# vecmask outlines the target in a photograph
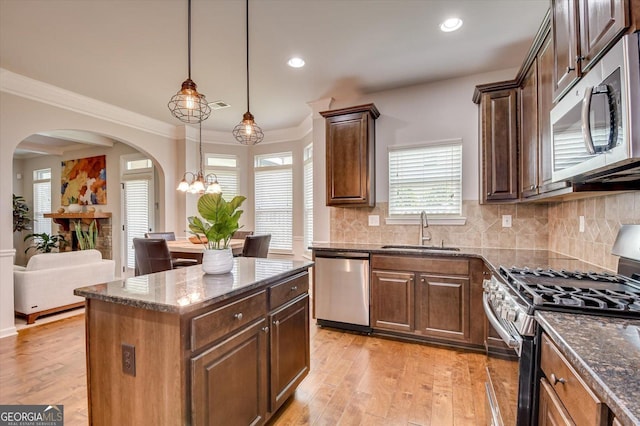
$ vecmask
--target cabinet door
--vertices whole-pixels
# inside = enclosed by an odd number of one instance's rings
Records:
[[[483,202],[514,200],[518,199],[518,192],[517,121],[517,89],[507,89],[483,94],[481,102],[481,130],[482,139],[481,143],[482,159],[481,169],[482,175],[482,198]]]
[[[553,98],[557,100],[580,76],[580,64],[577,60],[579,54],[578,45],[577,20],[577,0],[552,0],[552,33],[554,53],[553,88]]]
[[[375,206],[375,119],[380,115],[373,104],[339,110],[329,111],[321,113],[326,119],[326,144],[327,206]]]
[[[545,378],[541,379],[538,419],[538,426],[559,426],[561,425],[570,426],[574,424],[566,410],[557,396]]]
[[[394,272],[372,271],[371,292],[371,322],[373,328],[410,332],[414,330],[414,274],[406,272]]]
[[[550,36],[546,41],[545,41],[537,59],[538,77],[538,119],[539,145],[540,149],[538,158],[539,164],[539,177],[538,182],[541,187],[540,193],[546,191],[546,186],[552,182],[552,145],[550,111],[553,105],[553,70],[554,62],[553,51]]]
[[[605,48],[616,40],[619,35],[629,26],[624,0],[580,0],[580,42],[581,66],[583,72],[590,68],[596,61]]]
[[[538,182],[538,154],[539,150],[538,127],[538,94],[537,62],[534,60],[523,81],[520,91],[520,147],[520,189],[522,197],[526,198],[537,194]]]
[[[288,397],[292,395],[296,388],[307,375],[310,368],[309,312],[309,295],[304,296],[270,315],[270,378],[270,403],[269,412],[274,413]]]
[[[454,341],[469,341],[470,337],[469,328],[470,315],[469,306],[469,296],[470,284],[468,278],[461,278],[434,276],[425,274],[421,274],[416,285],[416,311],[417,325],[416,330],[422,334]]]
[[[264,423],[266,417],[267,399],[267,331],[266,320],[263,318],[195,357],[191,361],[191,389],[192,425],[252,425]]]

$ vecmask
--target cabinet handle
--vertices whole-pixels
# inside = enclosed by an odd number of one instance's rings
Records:
[[[280,323],[279,320],[275,320],[274,323],[275,326],[279,326]]]
[[[298,287],[296,286],[292,286],[291,288],[291,292],[293,292],[297,291]]]
[[[425,279],[423,277],[422,279],[421,277],[420,282],[424,284],[425,283]]]
[[[555,384],[559,383],[563,384],[566,383],[565,379],[561,377],[559,378],[555,376],[556,375],[552,373],[551,376],[551,380],[553,385],[557,385]]]
[[[491,196],[491,192],[487,192],[487,196]]]
[[[575,70],[575,67],[568,66],[566,70],[567,73],[571,73],[570,72]]]
[[[262,331],[266,333],[270,332],[269,331],[269,327],[267,326],[266,326],[262,328]]]
[[[531,185],[530,188],[532,190],[536,189],[535,188],[535,185]]]
[[[582,61],[586,59],[584,56],[578,55],[576,57],[576,63]]]
[[[243,315],[241,312],[239,313],[234,314],[234,318],[238,320],[242,320],[243,316]]]

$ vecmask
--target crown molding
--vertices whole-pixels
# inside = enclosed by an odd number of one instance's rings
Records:
[[[82,114],[157,135],[173,139],[177,136],[176,126],[97,100],[12,72],[0,67],[0,91]]]

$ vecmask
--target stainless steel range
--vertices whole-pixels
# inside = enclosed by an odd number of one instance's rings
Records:
[[[622,225],[611,253],[620,257],[617,274],[599,271],[576,271],[532,265],[504,266],[499,267],[499,274],[484,282],[484,308],[490,323],[504,341],[518,356],[518,390],[510,397],[506,397],[495,390],[496,384],[505,374],[494,370],[496,365],[506,367],[504,363],[489,363],[488,371],[487,390],[492,422],[497,425],[505,424],[530,425],[535,423],[538,389],[537,379],[539,331],[534,316],[535,310],[550,310],[609,316],[640,318],[640,225]]]

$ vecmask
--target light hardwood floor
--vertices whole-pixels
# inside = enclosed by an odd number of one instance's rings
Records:
[[[319,328],[311,324],[311,372],[295,393],[270,424],[278,425],[485,425],[484,388],[485,355],[395,341]],[[18,336],[0,339],[0,404],[64,404],[66,425],[87,425],[86,373],[84,341],[84,314],[69,318],[20,331]]]

